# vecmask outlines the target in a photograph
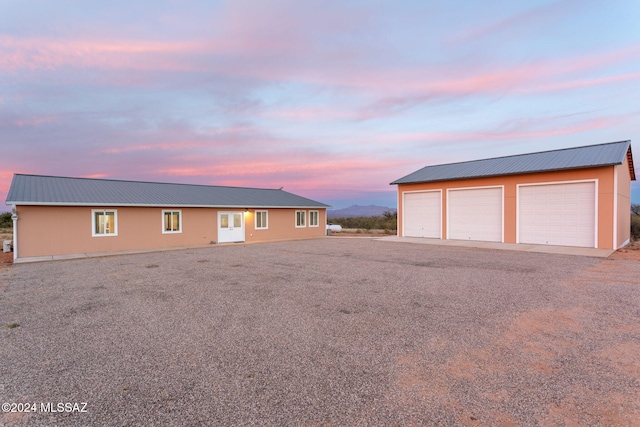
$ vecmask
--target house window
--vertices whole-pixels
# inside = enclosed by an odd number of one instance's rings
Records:
[[[92,210],[92,236],[96,237],[101,236],[117,236],[117,210]]]
[[[309,227],[318,227],[319,225],[319,211],[309,211]]]
[[[306,212],[303,210],[298,210],[300,211],[296,211],[296,228],[302,228],[306,226]]]
[[[180,233],[182,228],[181,225],[181,211],[179,210],[177,211],[163,211],[163,234]]]
[[[268,227],[268,212],[266,211],[255,211],[255,229],[267,229]]]

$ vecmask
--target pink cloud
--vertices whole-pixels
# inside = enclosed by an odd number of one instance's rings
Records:
[[[537,86],[525,91],[526,92],[543,92],[556,91],[603,85],[604,84],[640,79],[640,73],[629,73],[625,74],[599,78],[585,79],[560,83],[555,83]]]
[[[583,122],[551,129],[535,131],[527,131],[496,133],[490,133],[478,134],[479,139],[503,139],[538,138],[579,133],[591,130],[607,128],[615,126],[627,120],[626,118],[616,117],[601,117],[587,120]]]
[[[344,84],[350,83],[354,86],[380,93],[383,97],[357,112],[356,119],[360,120],[395,115],[399,111],[424,103],[456,101],[460,96],[481,95],[499,96],[508,93],[525,93],[555,91],[601,85],[638,79],[640,73],[630,73],[600,78],[586,78],[576,79],[577,74],[587,75],[637,58],[640,53],[640,45],[633,45],[615,51],[520,64],[510,65],[503,64],[484,70],[479,63],[474,73],[460,70],[460,64],[455,64],[435,70],[431,69],[387,71],[387,74],[373,75],[362,74],[356,81],[350,82],[343,80]],[[558,79],[571,80],[561,83],[547,83]]]
[[[377,191],[407,171],[399,170],[417,160],[406,153],[417,147],[456,146],[481,145],[491,148],[525,139],[572,135],[581,140],[589,131],[618,128],[638,116],[601,116],[596,111],[577,117],[538,117],[540,110],[549,111],[585,109],[580,105],[528,102],[535,94],[638,81],[635,67],[640,45],[603,49],[586,54],[564,51],[561,57],[552,58],[553,48],[540,53],[540,39],[522,40],[530,61],[516,62],[517,54],[505,59],[502,40],[492,39],[491,54],[464,56],[467,51],[434,52],[428,49],[441,42],[427,39],[430,30],[388,23],[407,13],[382,17],[378,7],[295,0],[256,2],[236,0],[222,3],[207,18],[211,28],[186,31],[188,19],[154,37],[153,26],[134,33],[151,39],[128,36],[119,23],[103,21],[116,36],[96,37],[88,24],[69,28],[67,33],[87,32],[78,36],[26,37],[0,36],[0,74],[20,88],[4,93],[2,124],[21,147],[12,150],[12,167],[30,166],[27,172],[234,185],[281,187],[319,194]],[[540,7],[464,31],[456,37],[458,42],[529,31],[564,14],[573,3],[563,2]],[[444,117],[442,124],[418,116],[429,108],[402,117],[405,121],[348,124],[338,122],[390,117],[423,104]],[[456,123],[449,110],[466,110],[474,96],[497,101],[486,115],[469,113],[471,120]],[[533,119],[517,118],[495,125],[467,125],[500,113],[507,117],[526,108]],[[110,93],[114,85],[130,86],[123,90]],[[388,129],[406,129],[395,134]]]
[[[318,53],[312,46],[315,37],[324,35],[328,31],[353,31],[363,25],[352,19],[347,9],[341,8],[339,13],[325,3],[286,1],[263,3],[233,1],[222,5],[212,23],[210,34],[192,42],[162,42],[125,38],[100,38],[84,35],[82,40],[69,37],[35,37],[23,38],[8,36],[0,36],[0,70],[15,72],[19,70],[52,70],[67,66],[80,67],[95,67],[103,69],[196,71],[208,71],[217,70],[238,75],[254,75],[257,68],[271,74],[270,68],[280,69],[276,66],[292,55],[301,55],[312,58]]]
[[[211,164],[205,161],[194,166],[192,161],[182,166],[157,167],[152,173],[161,176],[186,177],[206,177],[212,183],[228,183],[232,181],[244,185],[255,186],[255,182],[270,182],[277,186],[286,185],[290,188],[320,188],[327,183],[331,183],[332,188],[340,188],[369,187],[372,181],[380,181],[380,170],[402,163],[393,160],[372,158],[355,158],[349,155],[307,154],[294,155],[290,158],[283,159],[281,155],[261,153],[253,157],[249,157],[235,161],[228,161],[218,164]]]
[[[211,142],[201,142],[181,140],[176,142],[167,142],[163,143],[161,142],[136,145],[128,145],[104,148],[101,151],[106,154],[119,154],[137,151],[149,151],[153,150],[174,151],[181,151],[205,146]]]
[[[309,1],[285,0],[266,2],[235,0],[226,3],[218,23],[217,39],[235,40],[233,51],[239,51],[243,54],[260,55],[305,53],[315,43],[317,37],[323,37],[327,34],[350,34],[367,27],[367,19],[371,14],[367,7],[336,5],[322,1]]]
[[[493,131],[475,132],[442,132],[398,134],[379,136],[375,139],[381,139],[385,141],[398,143],[407,142],[434,141],[462,142],[479,141],[512,140],[530,138],[541,138],[554,136],[575,134],[592,130],[614,127],[637,117],[640,113],[635,113],[619,116],[610,116],[587,118],[577,122],[569,123],[563,122],[559,124],[554,120],[560,117],[553,117],[520,124],[511,121]]]
[[[80,177],[87,178],[99,179],[104,178],[108,178],[109,175],[105,173],[95,173],[91,174],[85,174],[80,176]]]
[[[40,126],[40,125],[53,122],[57,120],[59,116],[57,115],[45,115],[43,116],[26,117],[15,121],[15,125],[21,128],[23,127],[36,126]]]
[[[273,108],[263,111],[260,115],[264,117],[282,120],[297,120],[314,121],[333,120],[350,119],[354,118],[354,114],[350,111],[345,110],[339,106],[335,106],[333,107],[311,107],[289,108]]]
[[[499,34],[509,30],[516,31],[522,31],[522,29],[538,28],[541,26],[572,12],[574,7],[580,7],[575,0],[564,0],[532,8],[524,11],[507,17],[491,24],[479,26],[475,28],[467,29],[452,38],[449,44],[460,44],[473,42],[495,34]]]
[[[10,210],[10,207],[5,205],[4,203],[6,199],[13,176],[14,173],[6,168],[2,168],[0,171],[0,212],[5,212]]]
[[[185,43],[177,42],[152,42],[137,40],[105,40],[83,41],[63,39],[56,40],[39,38],[22,39],[6,36],[0,37],[0,70],[15,72],[21,70],[56,69],[64,67],[93,67],[106,70],[205,72],[215,72],[230,78],[244,77],[265,82],[295,82],[339,88],[365,93],[382,99],[358,114],[363,118],[385,114],[395,108],[437,97],[476,94],[500,94],[515,89],[521,92],[562,89],[572,86],[566,83],[546,83],[551,79],[566,76],[575,79],[574,74],[589,72],[634,58],[640,53],[640,46],[635,45],[615,51],[522,64],[462,64],[458,61],[442,66],[406,67],[372,67],[364,60],[342,66],[317,67],[318,63],[329,60],[307,36],[296,38],[296,34],[307,34],[292,23],[290,16],[283,31],[258,37],[265,29],[251,30],[247,24],[242,24],[239,28],[227,27],[219,38],[207,41]],[[294,109],[271,113],[285,117],[307,119],[320,116],[341,118],[342,114],[320,109],[309,108],[298,111]],[[148,80],[146,76],[128,73],[121,84],[138,86]],[[591,85],[622,81],[624,77],[595,79],[581,79]],[[293,61],[288,59],[292,53],[291,48],[303,60]],[[271,21],[266,28],[275,27]]]

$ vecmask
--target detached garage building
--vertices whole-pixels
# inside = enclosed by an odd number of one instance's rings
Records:
[[[398,236],[569,246],[615,249],[628,245],[630,237],[630,183],[635,177],[630,140],[611,143],[449,164],[428,166],[390,183],[398,186]]]
[[[15,174],[5,203],[12,206],[14,225],[14,259],[71,255],[205,245],[211,243],[273,241],[325,236],[326,210],[329,206],[279,189],[248,188],[63,177]]]

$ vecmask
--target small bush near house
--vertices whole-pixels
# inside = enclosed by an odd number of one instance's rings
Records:
[[[10,212],[5,212],[0,214],[0,229],[8,228],[12,228],[13,224]]]
[[[640,241],[640,216],[633,216],[631,222],[631,240],[638,241]]]
[[[631,240],[640,241],[640,204],[636,204],[631,206]]]
[[[13,222],[11,218],[11,213],[8,212],[0,214],[0,246],[4,240],[11,240],[13,236]]]

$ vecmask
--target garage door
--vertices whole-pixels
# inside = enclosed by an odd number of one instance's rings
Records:
[[[448,191],[448,239],[502,242],[503,238],[502,191],[501,187],[451,190]]]
[[[520,186],[518,190],[519,234],[519,243],[543,244],[569,246],[595,247],[595,182],[582,182],[580,183],[569,183],[526,186]]]
[[[403,235],[409,237],[418,237],[441,238],[441,191],[431,191],[429,192],[421,192],[403,193],[404,202],[403,205]]]

